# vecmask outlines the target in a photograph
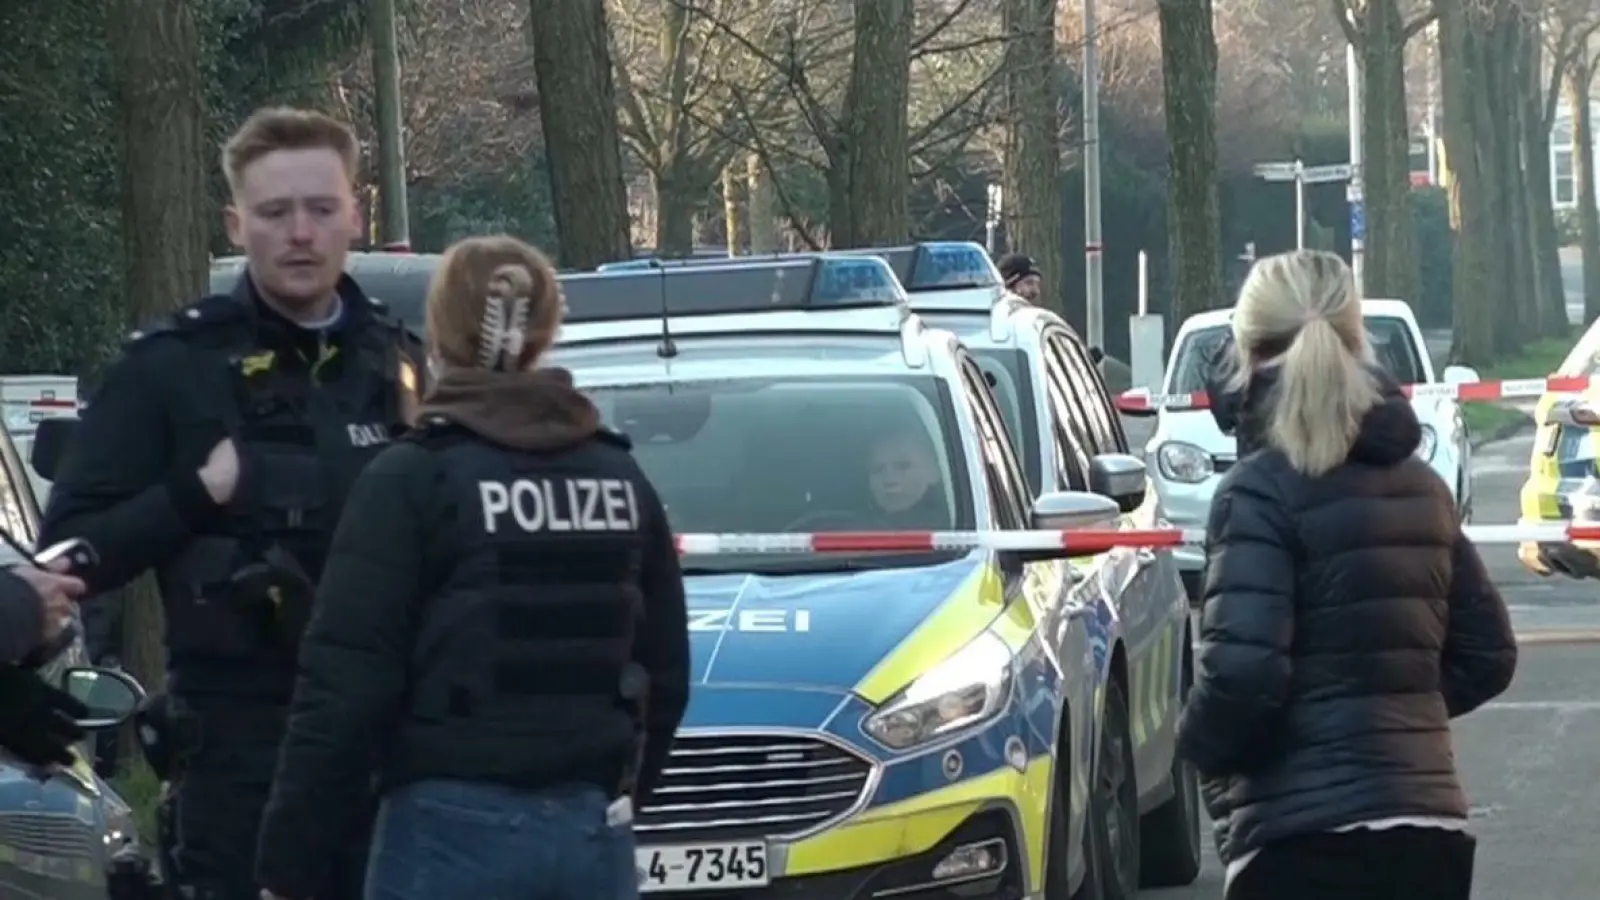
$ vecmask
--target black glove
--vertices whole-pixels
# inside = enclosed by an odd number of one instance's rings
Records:
[[[14,666],[0,667],[0,745],[24,762],[38,767],[52,763],[70,765],[74,760],[70,746],[84,738],[85,731],[73,720],[88,717],[89,708],[65,692],[48,684],[32,671]]]

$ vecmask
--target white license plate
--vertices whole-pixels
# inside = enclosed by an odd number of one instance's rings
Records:
[[[769,885],[771,879],[765,842],[752,841],[677,845],[640,846],[636,850],[636,864],[640,893],[691,890],[709,890]]]

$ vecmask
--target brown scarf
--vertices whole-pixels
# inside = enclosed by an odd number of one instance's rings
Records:
[[[421,417],[440,416],[499,444],[531,451],[554,451],[575,445],[593,436],[600,427],[600,415],[592,403],[574,387],[571,372],[558,368],[539,369],[531,372],[506,372],[472,368],[446,370],[437,380],[422,405]]]

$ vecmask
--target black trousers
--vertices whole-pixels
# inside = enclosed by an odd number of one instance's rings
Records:
[[[1388,829],[1316,834],[1278,841],[1264,846],[1229,885],[1225,900],[1470,900],[1476,840],[1468,834],[1436,828],[1400,827]]]
[[[254,867],[259,828],[277,763],[278,749],[284,732],[285,710],[280,707],[247,707],[224,711],[189,712],[190,747],[184,749],[159,810],[161,866],[172,897],[187,900],[259,900],[260,885],[255,882]],[[372,824],[376,809],[375,798],[333,871],[330,884],[315,894],[316,900],[361,900]]]

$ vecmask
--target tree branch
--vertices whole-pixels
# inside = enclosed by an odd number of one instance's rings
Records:
[[[953,7],[934,25],[922,35],[914,38],[910,46],[912,59],[918,57],[922,48],[946,29],[971,6],[973,0],[961,0]]]
[[[1428,11],[1423,13],[1403,27],[1401,41],[1402,46],[1412,38],[1438,19],[1438,11],[1436,7],[1431,7]]]
[[[1364,30],[1348,0],[1329,0],[1334,17],[1344,34],[1347,42],[1358,47],[1364,42]]]

